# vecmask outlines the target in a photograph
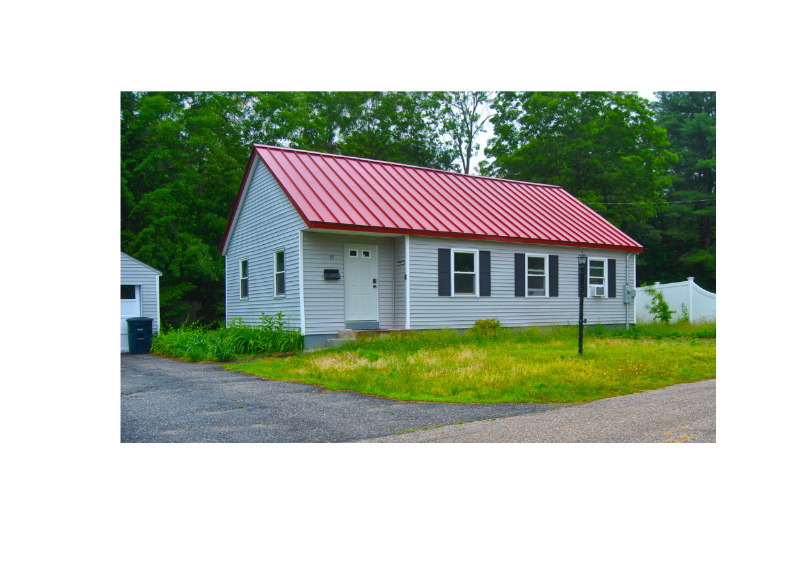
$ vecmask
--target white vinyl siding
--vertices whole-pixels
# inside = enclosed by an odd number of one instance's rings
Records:
[[[141,306],[141,316],[153,318],[153,333],[157,332],[159,328],[158,287],[160,272],[121,252],[121,276],[120,285],[132,285],[138,287],[139,298]]]
[[[153,318],[153,330],[155,333],[158,329],[158,321],[159,317],[157,296],[158,295],[156,282],[159,272],[144,264],[130,257],[121,252],[121,284],[140,286],[141,306],[141,316]]]
[[[300,328],[299,273],[299,231],[306,225],[273,177],[261,162],[257,162],[254,166],[252,179],[243,198],[240,212],[232,233],[227,251],[226,294],[226,325],[235,317],[240,317],[247,323],[259,323],[263,311],[267,316],[282,312],[292,327]],[[274,253],[275,249],[284,251],[285,271],[285,298],[276,299],[274,285]],[[248,300],[240,300],[240,283],[239,264],[242,259],[248,259]]]
[[[345,245],[350,244],[378,245],[378,316],[380,329],[392,329],[396,328],[394,317],[404,315],[396,313],[393,289],[393,238],[338,234],[307,231],[304,235],[304,283],[306,335],[335,333],[345,329],[345,289],[344,282],[348,274],[344,267]],[[338,269],[343,277],[338,280],[325,280],[322,273],[326,269]],[[402,317],[398,317],[398,324],[402,324]]]
[[[477,319],[497,318],[505,326],[559,325],[576,324],[578,319],[578,272],[577,257],[581,248],[546,245],[535,245],[489,241],[410,236],[410,263],[412,270],[410,289],[411,329],[441,328],[445,327],[462,328],[472,327]],[[464,249],[466,242],[471,250],[491,251],[491,296],[469,301],[454,301],[451,297],[438,297],[438,248]],[[559,256],[559,295],[542,300],[514,296],[514,253],[522,253],[546,256],[554,254]],[[622,297],[626,251],[603,250],[603,255],[617,260],[617,298],[605,300],[586,300],[585,315],[590,324],[625,324],[625,309]],[[587,248],[583,251],[589,254],[591,250]]]

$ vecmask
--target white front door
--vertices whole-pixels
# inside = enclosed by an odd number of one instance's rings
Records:
[[[345,321],[378,321],[378,268],[377,245],[364,245],[346,244],[344,252],[345,256],[344,269],[345,299]]]
[[[126,319],[133,317],[141,317],[140,285],[121,285],[121,352],[128,352],[128,335]]]

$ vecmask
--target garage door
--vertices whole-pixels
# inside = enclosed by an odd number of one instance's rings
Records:
[[[128,318],[141,316],[140,285],[121,285],[121,352],[128,352],[128,340],[126,319]]]

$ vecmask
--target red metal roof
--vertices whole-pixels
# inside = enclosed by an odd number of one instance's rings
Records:
[[[610,248],[641,253],[643,247],[560,187],[555,186],[467,175],[394,163],[271,146],[255,145],[220,250],[224,251],[247,177],[257,155],[273,175],[307,225],[316,228],[522,242],[595,248]]]

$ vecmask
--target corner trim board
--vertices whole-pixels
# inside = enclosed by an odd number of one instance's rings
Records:
[[[405,329],[411,329],[410,320],[410,236],[406,234],[404,237],[405,239],[405,307]]]

